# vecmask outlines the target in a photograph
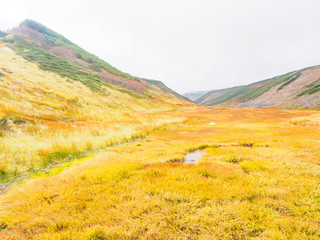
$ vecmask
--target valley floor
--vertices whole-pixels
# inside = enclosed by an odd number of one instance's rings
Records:
[[[0,227],[25,239],[85,239],[89,240],[98,239],[320,239],[320,112],[309,110],[246,109],[216,109],[200,108],[172,114],[173,118],[185,118],[182,122],[157,128],[145,138],[126,144],[107,148],[102,152],[87,160],[79,161],[63,171],[53,169],[44,176],[37,177],[15,186],[0,195]],[[197,164],[183,164],[185,153],[199,148],[206,152]],[[17,239],[17,238],[0,230],[0,239]],[[211,121],[217,125],[208,125]]]

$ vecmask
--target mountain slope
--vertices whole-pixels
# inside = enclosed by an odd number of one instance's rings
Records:
[[[145,81],[140,78],[132,76],[119,70],[92,54],[86,51],[61,35],[49,29],[41,24],[31,20],[24,20],[19,26],[15,28],[3,39],[7,44],[7,46],[12,48],[16,53],[24,57],[26,60],[38,63],[41,69],[54,72],[63,77],[67,77],[73,80],[79,81],[94,91],[99,92],[104,87],[117,89],[132,95],[139,94],[146,94],[153,84]],[[184,98],[175,94],[172,97]]]
[[[319,108],[320,98],[320,67],[318,66],[313,67],[291,72],[286,74],[262,81],[243,86],[239,86],[231,88],[211,91],[196,100],[197,103],[208,106],[251,108],[278,107],[279,108]]]
[[[190,99],[186,98],[185,96],[181,95],[167,87],[167,86],[160,81],[147,79],[142,79],[151,85],[155,86],[162,90],[164,92],[170,93],[171,94],[180,99],[182,99],[186,101],[191,102]]]
[[[194,106],[194,104],[186,101],[183,97],[161,84],[143,80],[121,72],[94,56],[76,47],[60,36],[63,41],[69,44],[69,48],[58,46],[51,37],[32,28],[22,25],[0,40],[0,193],[4,185],[17,181],[25,176],[60,163],[89,153],[113,144],[124,142],[143,136],[154,129],[164,124],[182,120],[171,116],[167,112],[179,108]],[[90,56],[91,60],[84,60],[84,55]],[[74,47],[78,53],[70,49]]]
[[[212,91],[213,90],[208,90],[210,91],[202,91],[188,92],[183,94],[183,96],[191,100],[191,101],[195,101],[204,95]]]

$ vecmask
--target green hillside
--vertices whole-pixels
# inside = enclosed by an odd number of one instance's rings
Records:
[[[113,74],[130,79],[137,81],[140,81],[139,78],[132,76],[117,69],[106,62],[102,60],[93,54],[90,53],[80,47],[64,37],[41,24],[29,19],[22,22],[19,26],[24,26],[33,29],[42,34],[43,34],[48,42],[55,44],[59,46],[65,47],[77,53],[78,57],[79,58],[87,62],[91,63],[95,66],[103,69]],[[21,45],[23,46],[20,41],[17,46]]]

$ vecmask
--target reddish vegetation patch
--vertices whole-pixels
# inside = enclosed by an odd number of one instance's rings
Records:
[[[63,58],[70,59],[78,58],[78,54],[75,52],[67,48],[59,46],[55,46],[57,47],[54,47],[49,50],[53,51],[51,52],[58,56]]]
[[[64,59],[71,61],[80,66],[86,69],[90,69],[92,71],[99,73],[100,78],[105,81],[117,86],[131,90],[138,93],[144,93],[147,89],[145,81],[143,81],[139,82],[122,77],[115,75],[97,67],[95,65],[88,62],[80,58],[77,53],[67,48],[59,46],[55,46],[50,49],[52,53]]]
[[[276,79],[273,79],[275,78],[268,80],[266,80],[261,82],[255,83],[257,84],[252,84],[250,87],[250,89],[255,89],[264,85]]]
[[[80,58],[80,56],[75,52],[65,47],[59,46],[55,46],[50,49],[51,52],[57,56],[70,61],[76,64],[85,69],[89,69],[92,71],[100,72],[99,71],[101,70],[99,68],[92,64]]]
[[[105,74],[115,77],[119,78],[123,80],[132,82],[136,84],[143,85],[141,86],[146,86],[146,85],[145,81],[141,80],[140,81],[142,82],[139,82],[129,79],[119,76],[113,74],[106,71],[107,70],[101,69],[101,73],[104,74]]]
[[[100,69],[100,78],[110,83],[118,86],[124,88],[131,90],[138,93],[143,93],[145,92],[147,88],[145,82],[143,81],[139,82],[122,77],[110,73],[103,69]]]
[[[251,84],[250,89],[254,89],[264,85],[266,83],[261,83],[259,84],[252,85]]]
[[[136,81],[110,73],[103,69],[101,69],[93,64],[81,59],[81,56],[74,51],[65,47],[59,46],[54,46],[54,44],[46,42],[46,36],[43,34],[31,28],[24,26],[20,26],[13,29],[12,32],[15,36],[16,39],[20,39],[31,45],[34,43],[40,43],[46,48],[50,50],[55,55],[64,59],[72,62],[76,64],[84,69],[93,71],[99,74],[100,79],[117,86],[128,89],[135,92],[140,94],[144,93],[147,89],[147,84],[144,80]]]
[[[141,79],[139,79],[142,85],[143,84],[145,87],[147,84],[147,82]]]
[[[24,34],[28,35],[31,39],[38,40],[45,40],[45,35],[31,28],[24,26],[18,26],[20,27],[13,28],[12,31],[13,34]]]
[[[72,61],[77,64],[86,69],[90,69],[88,70],[99,72],[100,69],[94,65],[80,58],[75,58],[77,59],[73,59]]]

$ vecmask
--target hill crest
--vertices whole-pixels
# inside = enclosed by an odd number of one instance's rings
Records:
[[[29,61],[38,63],[40,68],[44,70],[53,72],[63,77],[67,77],[72,80],[79,81],[88,87],[93,91],[100,92],[106,87],[116,89],[120,91],[136,97],[150,96],[149,90],[154,87],[152,83],[146,81],[141,78],[133,76],[119,70],[103,60],[85,50],[58,33],[35,21],[27,19],[19,24],[19,26],[12,29],[7,35],[2,38],[3,41],[19,55]],[[165,93],[171,97],[185,101],[187,99],[171,90]]]

